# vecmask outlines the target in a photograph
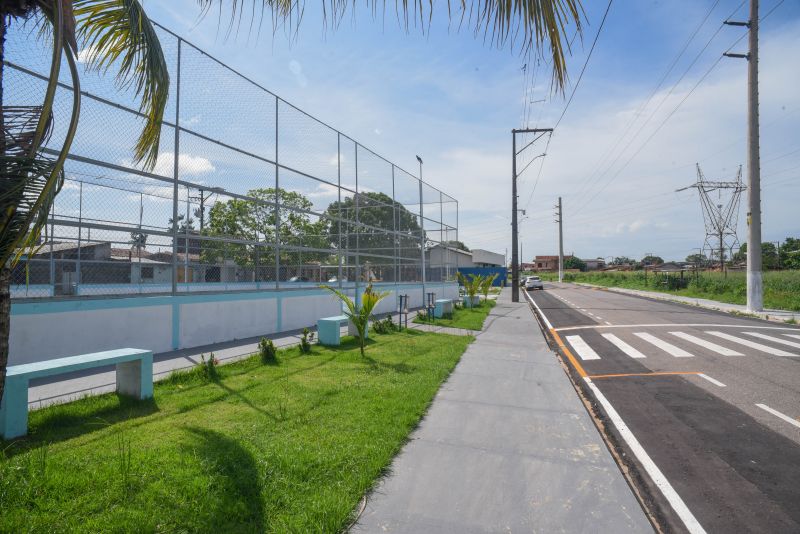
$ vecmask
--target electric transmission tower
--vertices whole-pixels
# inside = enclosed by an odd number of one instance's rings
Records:
[[[676,190],[682,191],[694,188],[698,190],[704,219],[706,235],[703,252],[709,251],[709,258],[713,257],[715,250],[718,254],[721,271],[724,271],[725,250],[732,250],[738,246],[737,227],[741,193],[747,189],[742,180],[742,166],[739,167],[734,181],[710,181],[706,180],[698,163],[697,165],[697,182],[689,186]],[[717,198],[712,198],[715,191]]]

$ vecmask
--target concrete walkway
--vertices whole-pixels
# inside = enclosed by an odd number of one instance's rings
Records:
[[[762,319],[780,322],[794,319],[800,321],[800,312],[794,312],[785,310],[767,309],[761,312],[748,312],[745,305],[725,303],[708,299],[675,295],[653,291],[641,290],[603,286],[593,284],[581,283],[576,283],[576,285],[598,288],[620,293],[687,304],[728,313],[739,314],[747,314],[756,316]]]
[[[366,508],[351,532],[436,533],[532,532],[653,532],[651,527],[553,352],[548,348],[527,303],[510,303],[510,290],[505,289],[487,320],[485,331],[478,335],[436,397],[424,420],[392,464],[391,472],[368,497]]]

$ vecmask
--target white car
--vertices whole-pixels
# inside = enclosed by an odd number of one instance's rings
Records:
[[[526,290],[534,290],[536,289],[543,290],[543,283],[539,276],[529,276],[525,281],[525,286]]]

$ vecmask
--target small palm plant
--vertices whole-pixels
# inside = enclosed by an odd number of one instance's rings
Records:
[[[474,301],[480,290],[482,281],[484,277],[480,275],[476,274],[465,275],[458,271],[458,278],[459,282],[464,288],[467,295],[467,304],[470,308],[474,306]]]
[[[353,324],[358,333],[361,356],[365,357],[365,345],[369,321],[372,317],[372,312],[379,302],[389,294],[388,292],[375,292],[371,283],[366,288],[361,299],[360,305],[339,290],[323,284],[321,287],[330,291],[336,295],[345,305],[347,309],[343,312]]]
[[[496,274],[490,276],[488,275],[484,276],[481,282],[480,286],[480,290],[484,297],[484,301],[488,300],[488,296],[492,286],[494,282],[498,275]]]

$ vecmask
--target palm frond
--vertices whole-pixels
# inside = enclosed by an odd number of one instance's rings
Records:
[[[2,107],[5,151],[0,157],[0,175],[3,179],[0,183],[0,265],[5,265],[7,261],[18,258],[37,244],[52,201],[63,183],[63,171],[56,172],[54,185],[48,183],[52,177],[56,162],[40,153],[32,147],[36,126],[43,108],[36,106],[6,106]],[[48,120],[47,134],[53,122]],[[42,194],[48,197],[40,201]]]
[[[532,49],[544,56],[543,49],[549,47],[553,86],[562,92],[567,82],[566,56],[570,46],[566,33],[570,26],[574,24],[576,35],[582,31],[581,19],[584,13],[580,0],[447,0],[447,11],[449,19],[471,28],[476,37],[482,36],[485,41],[500,47],[510,43],[512,47],[518,44],[521,52],[526,53]],[[301,21],[305,6],[305,0],[197,0],[203,14],[208,14],[215,5],[221,18],[225,9],[229,18],[228,33],[238,26],[250,7],[250,16],[257,17],[256,11],[260,9],[261,17],[265,11],[270,11],[274,29],[282,25],[294,31]],[[431,0],[395,0],[395,13],[400,24],[408,30],[409,26],[419,24],[424,31],[431,25],[435,3]],[[325,26],[335,30],[349,9],[356,5],[355,0],[322,0],[322,7]],[[366,0],[375,17],[381,9],[385,14],[387,7],[387,0]]]
[[[157,161],[163,114],[168,100],[170,79],[167,66],[157,34],[138,0],[74,0],[74,12],[79,28],[78,35],[82,48],[89,51],[89,67],[104,72],[111,68],[118,69],[117,81],[121,88],[133,87],[140,100],[140,112],[146,116],[145,125],[137,141],[134,152],[134,159],[148,170],[153,168]]]

